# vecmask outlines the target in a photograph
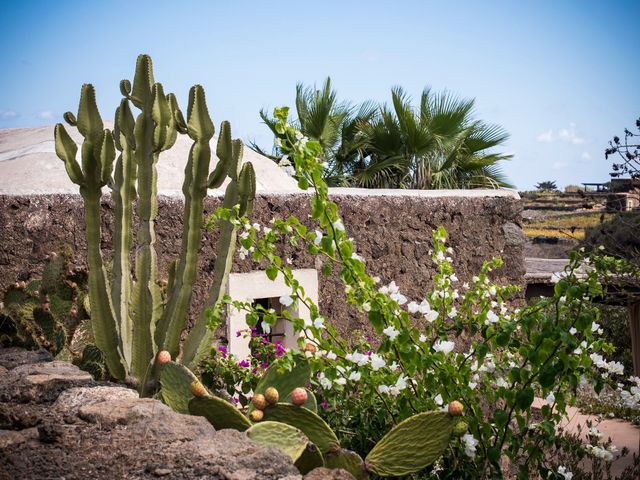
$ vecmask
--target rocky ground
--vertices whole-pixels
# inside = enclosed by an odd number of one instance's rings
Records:
[[[216,431],[204,418],[178,414],[157,400],[140,399],[134,391],[111,383],[94,381],[90,375],[65,362],[53,361],[47,352],[29,352],[17,349],[0,349],[0,479],[111,479],[118,478],[139,479],[146,478],[247,480],[270,479],[302,480],[301,476],[285,455],[274,449],[264,449],[257,446],[242,433],[231,430]],[[305,476],[308,480],[325,478],[346,479],[351,477],[343,471],[328,472],[318,469]]]

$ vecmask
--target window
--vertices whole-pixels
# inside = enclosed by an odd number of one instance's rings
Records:
[[[267,308],[273,308],[278,311],[286,307],[294,315],[304,319],[310,320],[310,311],[303,305],[284,307],[279,303],[279,298],[291,292],[280,275],[273,281],[269,280],[264,271],[255,271],[248,273],[233,273],[229,274],[228,293],[232,299],[259,304]],[[250,353],[248,338],[238,337],[235,332],[247,329],[244,312],[238,312],[231,308],[228,315],[227,328],[228,351],[240,359],[246,358]],[[293,271],[294,276],[300,283],[308,297],[312,299],[314,303],[318,304],[318,284],[317,271],[313,269],[298,269]],[[280,340],[284,348],[297,348],[297,338],[293,331],[293,327],[288,321],[280,320],[270,333],[272,341]]]

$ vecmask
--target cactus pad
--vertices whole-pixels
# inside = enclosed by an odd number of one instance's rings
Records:
[[[298,469],[303,476],[316,468],[324,466],[324,460],[322,455],[318,448],[312,443],[308,443],[306,448],[304,451],[295,463],[295,465]]]
[[[325,467],[332,469],[344,469],[350,473],[358,480],[367,480],[369,476],[365,468],[363,459],[355,452],[345,449],[341,449],[335,452],[330,452],[325,458]]]
[[[180,413],[189,413],[189,401],[192,397],[190,389],[191,383],[198,378],[186,367],[175,362],[169,362],[162,366],[160,374],[160,381],[162,388],[162,397],[164,402],[174,410]]]
[[[323,419],[313,412],[303,407],[299,407],[284,403],[278,403],[277,405],[268,407],[264,410],[265,415],[264,420],[276,421],[288,424],[301,430],[319,449],[323,453],[333,450],[340,444],[335,434]]]
[[[252,440],[262,447],[273,447],[280,450],[291,458],[294,463],[299,460],[307,448],[309,441],[302,431],[289,425],[279,422],[266,421],[256,424],[247,430],[247,436]]]
[[[212,396],[205,396],[198,398],[193,398],[188,405],[189,411],[192,415],[203,416],[213,425],[216,430],[225,429],[232,429],[240,431],[245,431],[253,424],[232,404],[218,397]]]
[[[448,445],[452,429],[452,419],[447,413],[437,412],[425,412],[413,416],[405,420],[396,426],[378,442],[365,459],[365,464],[368,471],[380,476],[405,476],[419,471],[435,462],[441,456]]]

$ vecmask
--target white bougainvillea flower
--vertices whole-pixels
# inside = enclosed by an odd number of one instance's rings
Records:
[[[357,382],[358,381],[361,379],[361,373],[356,371],[352,371],[349,375],[348,379],[351,381]]]
[[[324,323],[325,321],[323,317],[319,316],[313,322],[313,326],[317,329],[321,329],[324,327]]]
[[[394,341],[396,338],[400,333],[396,328],[392,326],[389,326],[383,330],[383,334],[389,337],[391,341]]]
[[[464,450],[466,455],[471,458],[474,458],[476,454],[476,448],[478,444],[478,440],[476,440],[471,434],[467,433],[462,436],[461,440],[462,440],[465,446]]]
[[[443,399],[441,395],[442,394],[437,394],[434,398],[436,405],[441,406],[443,403]]]
[[[437,319],[439,315],[437,311],[433,310],[430,311],[424,314],[424,318],[429,322],[432,323]]]
[[[326,353],[326,358],[330,360],[336,360],[337,356],[335,352],[330,351]]]
[[[268,335],[271,331],[271,327],[267,322],[263,320],[261,323],[262,330],[264,334]]]
[[[293,298],[289,295],[284,295],[279,298],[279,303],[287,307],[291,306],[293,303]]]
[[[499,322],[499,318],[493,311],[489,310],[486,315],[486,319],[485,324],[488,325]]]
[[[436,352],[441,352],[445,354],[447,354],[451,352],[455,347],[455,343],[452,341],[441,341],[439,340],[434,343],[433,348]]]
[[[375,353],[372,353],[370,357],[371,367],[373,371],[377,371],[381,368],[383,368],[386,364],[386,362],[382,357]]]
[[[420,308],[418,303],[414,301],[411,301],[407,306],[407,311],[408,309],[409,313],[413,314],[418,312]]]
[[[341,219],[337,219],[332,225],[335,230],[344,232],[345,230],[344,224],[343,223]]]
[[[572,472],[566,469],[566,467],[562,466],[558,466],[557,473],[562,476],[565,480],[572,480],[573,476]]]

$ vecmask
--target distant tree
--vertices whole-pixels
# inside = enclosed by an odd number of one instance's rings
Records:
[[[635,121],[637,132],[635,134],[626,128],[624,130],[624,142],[616,135],[609,143],[609,147],[605,151],[605,158],[608,159],[610,155],[616,155],[616,160],[612,166],[613,171],[609,174],[614,178],[629,175],[632,179],[640,178],[640,144],[633,138],[640,136],[640,118]]]
[[[540,191],[557,191],[558,189],[555,181],[544,181],[535,185],[535,188]]]

